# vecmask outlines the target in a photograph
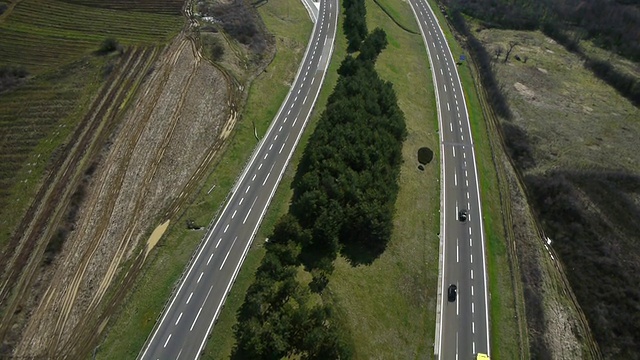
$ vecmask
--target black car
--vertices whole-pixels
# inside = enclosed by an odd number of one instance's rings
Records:
[[[457,287],[455,284],[451,284],[448,289],[448,300],[449,302],[453,302],[456,300],[457,294]]]
[[[464,222],[467,220],[468,214],[468,210],[464,209],[463,209],[459,211],[459,221]]]

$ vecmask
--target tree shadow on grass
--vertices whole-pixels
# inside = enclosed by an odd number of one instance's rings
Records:
[[[372,246],[369,244],[364,244],[357,242],[348,242],[342,244],[341,253],[347,260],[351,266],[356,267],[362,265],[370,265],[386,250],[387,244],[385,243],[379,246]]]

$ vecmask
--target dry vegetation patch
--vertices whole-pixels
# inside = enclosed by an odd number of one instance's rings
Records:
[[[508,151],[524,177],[529,197],[545,232],[552,240],[551,247],[559,254],[558,272],[548,272],[550,257],[540,252],[540,246],[528,243],[534,236],[520,235],[519,256],[525,282],[525,293],[533,355],[571,358],[588,356],[576,347],[555,338],[556,333],[571,334],[581,340],[581,330],[573,325],[571,308],[558,276],[564,270],[605,358],[638,358],[638,354],[630,350],[638,347],[637,337],[640,321],[637,317],[640,295],[631,285],[640,281],[640,244],[636,219],[640,216],[640,207],[637,201],[640,188],[640,155],[637,151],[637,140],[640,136],[640,110],[584,68],[584,61],[540,33],[489,29],[475,32],[490,54],[494,54],[493,69],[510,106],[514,119],[502,123]],[[638,67],[611,55],[614,65],[632,74]],[[513,42],[517,43],[507,62],[497,49],[506,48]]]

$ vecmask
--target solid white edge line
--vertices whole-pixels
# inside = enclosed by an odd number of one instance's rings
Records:
[[[439,131],[441,147],[441,200],[440,243],[441,250],[439,253],[439,268],[444,270],[446,261],[444,254],[446,250],[445,231],[446,213],[442,210],[443,206],[446,202],[446,193],[442,188],[446,184],[445,159],[445,148],[443,136],[443,132]],[[439,292],[438,296],[440,297],[439,308],[436,315],[440,319],[436,322],[435,341],[434,351],[435,355],[439,355],[442,344],[442,325],[444,309],[444,300],[445,284],[443,280],[444,275],[439,272],[438,280],[439,284],[438,288]],[[436,75],[434,66],[430,66],[431,68],[434,85],[438,116],[438,123],[441,130],[443,127],[442,112],[440,102],[436,80]],[[421,35],[423,39],[430,63],[433,64],[433,58],[429,48],[422,22],[417,21],[421,31]],[[416,11],[416,4],[410,0],[409,3],[416,19],[418,19],[418,15]]]

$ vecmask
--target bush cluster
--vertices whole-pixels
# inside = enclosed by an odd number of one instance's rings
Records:
[[[248,46],[253,53],[260,54],[266,50],[268,44],[267,33],[261,29],[261,20],[253,8],[242,0],[233,0],[228,2],[215,2],[214,4],[202,3],[199,4],[199,12],[204,16],[211,16],[221,25],[223,30],[230,36],[242,44]]]
[[[23,67],[4,66],[0,66],[0,93],[4,91],[8,90],[18,85],[22,80],[28,76],[28,71]]]

